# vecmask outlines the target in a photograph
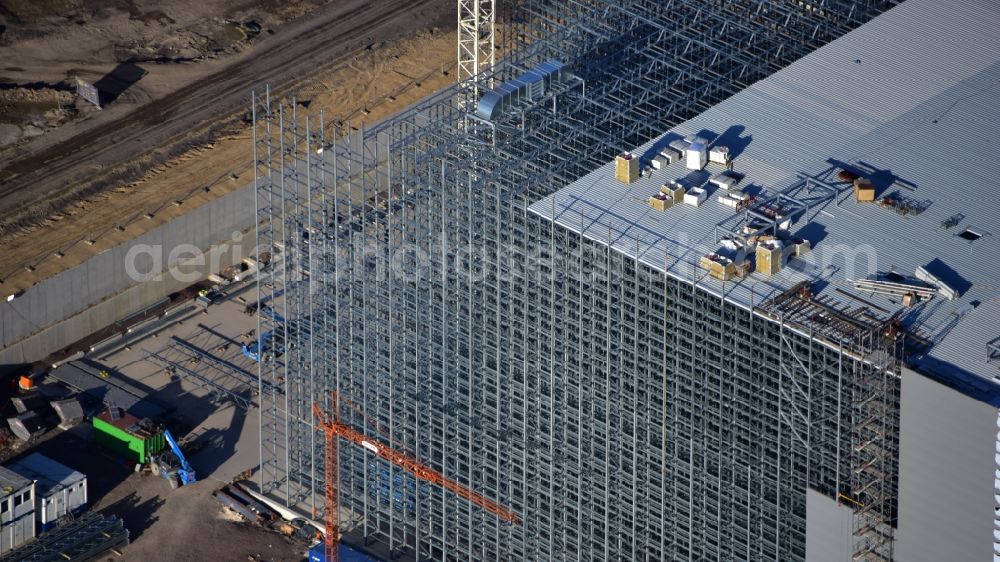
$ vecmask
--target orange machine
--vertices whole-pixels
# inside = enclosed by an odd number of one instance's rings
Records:
[[[326,504],[325,533],[325,554],[326,562],[339,562],[339,550],[340,536],[338,524],[339,504],[337,485],[339,478],[338,438],[342,438],[350,442],[363,447],[378,456],[408,471],[421,480],[428,481],[448,490],[510,523],[520,524],[520,517],[513,512],[406,455],[390,448],[341,422],[339,411],[339,398],[337,392],[332,392],[332,418],[325,413],[318,404],[313,404],[313,411],[318,425],[324,429],[326,437],[326,450],[325,454],[326,472],[325,494]]]

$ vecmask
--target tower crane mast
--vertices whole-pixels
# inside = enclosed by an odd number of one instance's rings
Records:
[[[459,84],[468,84],[468,91],[474,99],[478,99],[478,87],[473,79],[482,71],[492,68],[495,63],[495,16],[496,0],[458,0],[458,43],[457,48],[458,79]]]

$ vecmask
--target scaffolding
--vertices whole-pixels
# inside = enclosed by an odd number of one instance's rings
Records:
[[[847,310],[830,298],[813,296],[808,282],[801,282],[767,303],[759,312],[763,315],[808,331],[810,340],[837,347],[850,365],[839,373],[839,383],[846,386],[849,396],[842,397],[847,403],[838,405],[837,421],[844,424],[850,448],[846,456],[847,479],[838,478],[834,487],[837,501],[851,507],[853,514],[854,560],[873,562],[888,562],[892,560],[893,536],[897,504],[897,478],[900,371],[907,347],[906,334],[895,316],[881,317],[867,306]],[[803,377],[811,377],[811,363],[804,363],[801,356],[793,355]],[[838,427],[837,437],[838,443],[846,433]]]
[[[787,323],[762,319],[527,213],[528,206],[621,152],[687,119],[875,16],[895,2],[866,1],[634,0],[525,0],[504,16],[517,31],[506,35],[505,58],[473,78],[482,92],[554,58],[567,64],[574,76],[486,122],[468,114],[467,86],[454,85],[384,123],[331,125],[263,92],[252,99],[258,243],[271,262],[261,271],[257,301],[269,305],[257,330],[283,343],[259,364],[261,488],[286,505],[318,516],[323,507],[323,434],[310,409],[335,391],[359,406],[342,420],[353,427],[376,427],[391,446],[523,515],[523,526],[511,526],[407,475],[363,450],[340,449],[340,524],[391,556],[415,560],[587,560],[804,559],[805,486],[835,494],[856,489],[851,479],[850,380],[845,380],[843,355]]]

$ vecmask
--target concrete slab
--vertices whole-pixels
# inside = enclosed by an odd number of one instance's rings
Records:
[[[175,409],[167,418],[167,424],[177,437],[189,441],[196,451],[189,459],[201,478],[228,482],[242,472],[255,468],[259,463],[259,414],[255,406],[247,410],[235,406],[199,383],[183,376],[169,374],[161,367],[145,360],[150,351],[168,357],[234,391],[249,391],[247,382],[223,376],[209,368],[208,361],[190,363],[172,347],[176,345],[172,338],[178,338],[206,351],[255,378],[257,365],[242,355],[243,336],[257,328],[257,317],[244,314],[245,303],[231,296],[225,300],[209,307],[202,313],[184,316],[181,321],[129,341],[119,349],[101,356],[101,362],[140,388],[148,389],[150,397],[158,403],[171,405]]]

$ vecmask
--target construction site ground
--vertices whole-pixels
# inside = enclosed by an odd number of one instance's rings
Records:
[[[213,115],[225,118],[206,128],[203,109],[163,113],[141,114],[142,110],[170,100],[172,88],[186,84],[193,90],[205,76],[224,80],[226,66],[252,65],[256,46],[247,42],[199,62],[169,64],[139,63],[151,70],[126,90],[104,111],[80,109],[83,115],[54,126],[28,142],[6,147],[0,161],[15,164],[15,174],[0,172],[0,288],[11,293],[21,290],[252,181],[252,148],[250,127],[246,120],[251,86],[263,87],[267,74],[235,93]],[[344,42],[351,48],[302,61],[300,66],[274,80],[287,86],[279,92],[307,103],[309,113],[323,112],[327,123],[349,122],[356,127],[385,118],[454,81],[455,39],[452,24],[444,32],[436,25],[454,22],[454,4],[437,0],[414,3],[386,1],[375,2],[393,17],[368,34]],[[308,26],[314,35],[284,37],[291,45],[314,40],[323,51],[321,19],[326,16],[331,34],[343,27],[330,12],[351,3],[292,2],[299,10],[314,9],[308,16],[278,26],[268,41],[294,26]],[[83,131],[107,131],[108,135],[94,135],[93,143],[104,143],[97,154],[84,158],[97,148],[88,145],[27,170],[21,157],[38,158],[48,149],[73,140]],[[24,75],[0,68],[0,83],[8,84]],[[192,94],[191,103],[208,108],[217,101]],[[164,127],[192,132],[166,135]],[[245,68],[233,80],[247,80]],[[34,173],[39,180],[20,185]],[[265,31],[269,20],[258,18]],[[0,44],[0,58],[9,46]],[[207,6],[226,4],[219,0]]]
[[[288,538],[274,531],[251,525],[221,507],[211,494],[223,484],[214,477],[208,477],[193,485],[172,490],[166,481],[147,472],[136,474],[122,461],[94,446],[90,440],[88,427],[80,427],[55,434],[30,450],[40,452],[87,474],[92,509],[122,518],[130,534],[131,544],[124,548],[121,556],[109,552],[98,560],[110,562],[131,561],[156,562],[190,561],[242,561],[301,562],[308,544]]]
[[[256,406],[244,410],[186,377],[173,375],[147,360],[150,351],[177,358],[168,348],[176,346],[177,338],[210,352],[212,356],[255,376],[256,364],[242,355],[242,344],[253,339],[244,337],[257,326],[257,318],[244,313],[246,301],[254,294],[253,285],[247,283],[204,311],[199,308],[179,308],[180,312],[137,329],[132,333],[99,345],[87,358],[105,365],[111,377],[122,379],[149,392],[149,399],[173,410],[166,415],[166,426],[183,442],[200,481],[173,491],[166,480],[146,472],[134,473],[131,464],[91,442],[89,422],[64,431],[54,428],[37,442],[21,445],[11,458],[36,450],[88,475],[90,505],[101,512],[122,517],[133,541],[123,552],[123,558],[112,554],[100,560],[140,560],[145,562],[200,561],[205,560],[295,562],[303,561],[308,544],[245,522],[216,501],[211,492],[255,469],[259,461],[259,419]],[[187,365],[216,381],[219,385],[250,396],[252,391],[232,378],[221,377],[199,364]],[[43,390],[56,383],[51,380],[43,381]]]

